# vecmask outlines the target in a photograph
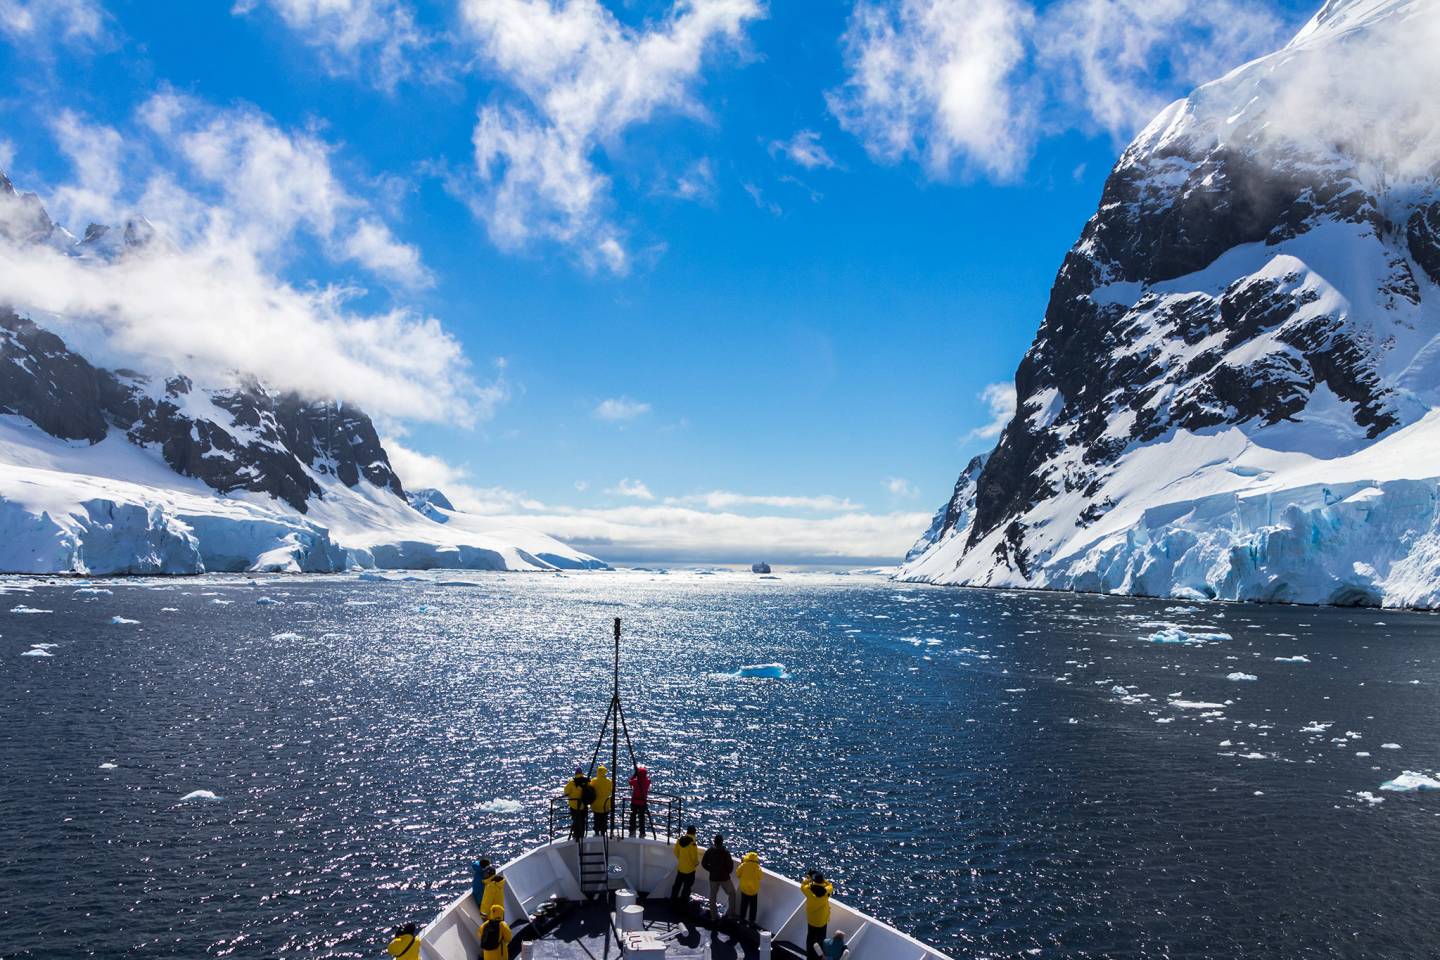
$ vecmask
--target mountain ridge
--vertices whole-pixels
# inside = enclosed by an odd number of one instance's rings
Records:
[[[1432,606],[1440,601],[1440,567],[1422,570],[1435,529],[1379,531],[1415,492],[1410,482],[1440,477],[1440,465],[1410,445],[1427,445],[1440,404],[1439,211],[1436,144],[1419,140],[1422,150],[1343,137],[1386,91],[1363,86],[1388,50],[1436,34],[1435,7],[1404,0],[1329,2],[1283,50],[1245,65],[1167,107],[1125,149],[1106,181],[1098,207],[1057,272],[1044,318],[1016,373],[1017,410],[977,474],[969,466],[945,510],[956,522],[921,540],[899,576],[944,583],[1089,590],[1168,596]],[[1330,95],[1335,113],[1309,130],[1295,127],[1294,102]],[[1330,470],[1338,489],[1317,495],[1301,480]],[[1359,459],[1369,474],[1341,483]],[[1251,510],[1254,497],[1267,498],[1267,511]]]

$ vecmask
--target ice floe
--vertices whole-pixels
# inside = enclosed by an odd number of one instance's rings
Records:
[[[50,614],[54,611],[47,609],[41,609],[23,605],[18,605],[11,608],[10,612],[16,614]]]
[[[497,798],[478,805],[478,809],[482,812],[501,814],[511,814],[521,812],[523,804],[516,800],[504,798]]]
[[[191,792],[182,797],[180,802],[203,801],[216,801],[222,799],[210,790],[199,789]]]
[[[1158,630],[1144,638],[1151,643],[1200,646],[1215,642],[1228,641],[1233,638],[1228,634],[1223,632],[1207,632],[1189,631],[1177,626],[1172,625]]]
[[[1388,743],[1381,744],[1380,748],[1388,750],[1397,750],[1401,749],[1401,744],[1390,742]]]
[[[1233,682],[1241,682],[1258,681],[1258,676],[1256,675],[1237,671],[1228,674],[1226,679]]]
[[[21,653],[20,656],[33,657],[38,657],[49,658],[54,656],[49,650],[36,647],[32,648]]]
[[[1440,780],[1432,775],[1414,771],[1404,771],[1401,775],[1385,782],[1380,785],[1379,790],[1393,792],[1413,792],[1433,790],[1440,790]]]
[[[119,615],[116,615],[111,618],[110,623],[114,625],[132,625],[139,624],[140,621],[124,617]]]
[[[1277,657],[1273,658],[1274,662],[1281,663],[1288,663],[1307,664],[1311,662],[1307,656],[1301,655],[1286,657]]]
[[[789,679],[790,675],[783,664],[779,663],[744,665],[738,668],[731,676],[744,679]]]
[[[112,762],[106,762],[99,765],[98,769],[105,770],[113,770],[118,768],[118,765]]]

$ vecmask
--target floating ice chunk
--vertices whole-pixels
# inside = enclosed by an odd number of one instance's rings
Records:
[[[1214,642],[1227,641],[1233,639],[1229,634],[1221,632],[1191,632],[1177,626],[1171,626],[1156,631],[1145,638],[1151,643],[1199,646]]]
[[[170,607],[162,607],[159,612],[178,612],[178,608]]]
[[[1224,708],[1225,704],[1200,701],[1194,701],[1179,699],[1169,700],[1169,706],[1179,709],[1214,710],[1219,710]]]
[[[209,790],[200,789],[191,792],[182,797],[180,802],[201,801],[216,801],[222,799],[213,792]]]
[[[1232,741],[1227,739],[1219,743],[1219,747],[1226,748],[1233,746]]]
[[[478,809],[482,812],[501,814],[512,814],[521,812],[524,808],[521,802],[512,799],[502,798],[497,798],[479,805]]]
[[[1311,662],[1307,656],[1301,655],[1286,657],[1277,657],[1273,658],[1274,662],[1281,663],[1302,663],[1307,664]]]
[[[109,589],[90,586],[80,587],[75,589],[74,593],[78,595],[88,594],[93,595],[113,595],[113,591]]]
[[[54,612],[48,609],[41,609],[23,605],[18,605],[11,608],[10,612],[16,614],[49,614]]]
[[[732,675],[737,678],[750,679],[786,679],[791,678],[784,665],[780,663],[745,665],[738,668]]]
[[[1262,760],[1266,759],[1266,755],[1259,752],[1248,752],[1250,753],[1240,754],[1240,758],[1250,760]]]
[[[273,635],[271,638],[272,642],[285,643],[299,642],[303,639],[298,633],[290,632],[284,632]]]
[[[140,621],[124,617],[119,615],[116,615],[111,618],[110,623],[116,625],[134,625],[139,624]]]
[[[1381,749],[1392,750],[1396,750],[1401,749],[1401,744],[1391,742],[1387,743],[1381,744]]]
[[[104,770],[113,770],[118,768],[118,765],[112,762],[106,762],[99,765],[99,769]]]
[[[1355,756],[1361,758],[1370,757],[1371,753],[1367,751],[1360,751],[1355,754]]]
[[[47,643],[35,643],[30,645],[32,648],[45,650],[49,650],[57,648],[59,644],[46,642]]]
[[[47,649],[37,648],[32,648],[20,654],[21,656],[34,657],[40,657],[49,658],[54,656]]]
[[[359,574],[358,580],[364,582],[391,582],[391,578],[385,576],[381,574],[367,571]]]
[[[1363,802],[1373,805],[1379,804],[1385,802],[1383,798],[1369,791],[1356,791],[1356,797]]]
[[[1333,724],[1333,722],[1319,722],[1317,721],[1300,728],[1300,732],[1313,733],[1319,734],[1327,731]]]
[[[1189,606],[1174,606],[1165,608],[1164,612],[1168,614],[1190,614],[1200,612],[1199,607]]]
[[[1126,696],[1130,693],[1124,686],[1116,685],[1111,688],[1111,693],[1118,696]]]
[[[1027,692],[1026,688],[1007,688],[1004,692],[1011,694],[1023,693]]]
[[[211,604],[218,605],[230,605],[235,601],[219,598],[215,598],[210,601]]]
[[[267,596],[261,596],[254,601],[258,605],[279,605],[283,602]]]
[[[1258,676],[1256,675],[1237,671],[1227,675],[1227,680],[1234,682],[1239,682],[1258,681]]]
[[[1404,771],[1401,775],[1385,782],[1380,785],[1379,790],[1393,792],[1416,792],[1424,790],[1440,790],[1440,780],[1431,775],[1413,771]]]

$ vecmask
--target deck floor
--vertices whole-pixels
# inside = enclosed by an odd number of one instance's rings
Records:
[[[710,926],[700,900],[693,901],[687,917],[663,897],[639,901],[644,909],[644,928],[654,933],[667,944],[667,959],[682,958],[697,960],[759,960],[755,935],[723,920],[716,929]],[[536,960],[618,960],[622,953],[612,927],[611,905],[603,899],[569,905],[556,925],[526,945],[526,954]],[[776,960],[798,959],[801,954],[776,943],[773,953]]]

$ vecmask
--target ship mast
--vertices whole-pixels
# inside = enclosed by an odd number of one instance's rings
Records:
[[[614,651],[613,656],[612,695],[590,763],[589,775],[593,776],[597,760],[608,730],[611,742],[611,773],[618,781],[618,748],[620,736],[623,732],[632,769],[636,766],[635,755],[623,709],[620,693],[620,654],[621,620],[617,616],[613,622]]]

